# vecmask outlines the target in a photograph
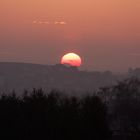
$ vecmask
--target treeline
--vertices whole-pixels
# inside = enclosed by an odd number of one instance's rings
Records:
[[[101,88],[99,92],[98,91],[98,95],[107,106],[108,110],[108,112],[107,116],[110,128],[112,130],[113,134],[113,138],[116,138],[120,140],[129,140],[129,139],[133,140],[140,139],[140,80],[135,77],[132,77],[123,81],[119,81],[118,84],[114,85],[115,86],[109,87]]]
[[[33,90],[31,93],[25,92],[22,97],[18,97],[14,94],[10,95],[2,95],[0,99],[0,136],[23,140],[39,139],[54,140],[78,140],[85,139],[89,140],[95,138],[93,139],[98,139],[102,138],[107,139],[110,137],[110,131],[107,122],[107,110],[106,105],[102,102],[100,98],[96,96],[87,96],[81,99],[74,97],[68,97],[61,95],[62,93],[55,91],[50,92],[45,94],[43,90]]]
[[[17,93],[7,94],[2,94],[0,98],[0,137],[8,138],[12,139],[29,140],[35,139],[58,140],[58,139],[63,140],[96,140],[100,139],[104,140],[115,139],[123,140],[127,139],[127,140],[131,139],[135,140],[140,138],[140,81],[136,78],[131,78],[120,82],[112,87],[105,87],[92,94],[81,97],[67,96],[64,93],[57,91],[46,92],[41,89],[37,90],[35,89],[31,92],[25,91],[22,96],[17,96]]]

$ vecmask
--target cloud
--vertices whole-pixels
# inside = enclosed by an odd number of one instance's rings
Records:
[[[35,20],[31,23],[36,24],[38,22]]]
[[[61,21],[60,23],[61,25],[65,25],[67,23],[65,21]]]
[[[68,24],[64,21],[59,20],[61,21],[54,21],[40,20],[35,20],[31,22],[34,24],[46,24],[59,25],[65,25]]]
[[[55,21],[54,24],[66,25],[65,24],[67,23],[64,21]]]
[[[31,23],[36,24],[51,24],[49,23],[51,22],[47,21],[35,20]]]

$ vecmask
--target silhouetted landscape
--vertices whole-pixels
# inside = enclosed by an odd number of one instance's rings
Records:
[[[140,0],[0,0],[0,140],[140,140]]]
[[[46,91],[42,89],[32,89],[32,91],[25,90],[22,95],[15,92],[1,94],[0,99],[0,133],[1,137],[25,140],[30,139],[34,139],[61,140],[65,139],[72,140],[72,139],[77,140],[96,140],[100,139],[107,140],[135,140],[140,139],[140,80],[134,76],[133,77],[117,82],[113,85],[99,88],[98,91],[93,92],[84,94],[79,97],[75,96],[71,93],[69,97],[66,93],[65,93],[58,90]]]
[[[82,92],[93,92],[91,91],[96,90],[100,87],[109,86],[115,84],[117,81],[122,80],[128,77],[132,76],[136,76],[140,77],[140,70],[139,68],[135,69],[131,69],[125,74],[115,74],[110,71],[106,71],[102,72],[98,71],[84,71],[80,70],[76,67],[68,67],[64,65],[59,64],[53,65],[44,65],[25,63],[7,63],[1,62],[0,65],[0,86],[1,92],[5,92],[15,90],[19,92],[20,91],[22,92],[24,89],[29,90],[33,88],[42,88],[48,90],[56,89],[61,90],[68,92],[71,91],[75,91],[75,94],[79,94],[80,91],[82,95]]]

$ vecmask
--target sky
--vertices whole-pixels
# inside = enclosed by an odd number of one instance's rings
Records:
[[[61,57],[66,53],[74,52],[80,55],[83,63],[80,69],[87,70],[109,70],[117,72],[121,72],[126,71],[130,68],[140,67],[140,0],[0,0],[0,62],[24,62],[54,65],[55,64],[60,63]]]

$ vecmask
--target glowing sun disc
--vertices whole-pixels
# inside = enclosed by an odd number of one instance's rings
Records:
[[[82,61],[80,56],[74,53],[68,53],[64,55],[61,59],[61,64],[66,64],[72,66],[76,66],[77,67],[81,66],[82,62]]]

